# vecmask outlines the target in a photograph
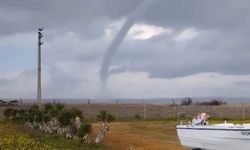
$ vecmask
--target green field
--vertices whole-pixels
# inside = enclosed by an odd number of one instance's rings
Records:
[[[1,149],[65,149],[71,149],[76,150],[80,149],[93,150],[108,150],[147,149],[165,149],[172,150],[170,149],[186,150],[180,146],[176,135],[175,126],[176,122],[170,121],[131,121],[129,122],[114,122],[111,127],[111,129],[107,136],[101,144],[89,144],[91,145],[82,144],[77,140],[72,140],[61,137],[45,134],[40,131],[28,129],[19,124],[0,122],[0,143]],[[92,134],[94,135],[100,125],[96,124],[92,124],[94,129]]]
[[[62,149],[83,150],[102,150],[109,149],[108,147],[102,144],[97,145],[93,144],[81,144],[78,140],[74,140],[68,139],[54,135],[45,134],[38,130],[32,130],[27,128],[20,124],[17,124],[8,122],[0,122],[0,149],[9,150],[19,149],[22,150],[31,150],[29,149],[35,150],[54,149],[58,149],[62,150]]]
[[[178,123],[175,121],[122,121],[112,123],[111,128],[106,137],[102,143],[97,145],[93,144],[85,145],[87,144],[82,144],[77,140],[72,140],[52,135],[45,134],[40,131],[28,129],[19,124],[0,122],[0,149],[53,149],[58,149],[87,150],[167,150],[189,150],[180,145],[176,132],[175,125]],[[99,128],[99,124],[94,123],[93,126],[92,137],[92,141]],[[243,121],[234,120],[229,122],[238,123],[250,122],[249,120]],[[211,123],[220,123],[224,121],[216,120],[218,121],[211,121]]]

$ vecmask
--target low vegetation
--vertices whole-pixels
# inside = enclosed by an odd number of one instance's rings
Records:
[[[92,130],[92,124],[85,120],[80,110],[74,108],[70,109],[65,109],[63,104],[57,103],[46,103],[41,109],[36,105],[31,106],[28,110],[8,108],[4,111],[5,120],[10,121],[15,123],[22,124],[27,128],[31,129],[34,131],[38,130],[44,134],[50,135],[56,137],[61,137],[77,141],[81,144],[91,144],[92,142],[99,143],[102,141],[109,130],[111,123],[114,119],[113,115],[105,111],[101,111],[97,116],[98,120],[100,123],[101,128],[95,139],[91,139],[90,134]]]
[[[101,125],[101,128],[95,139],[95,143],[100,143],[103,139],[107,133],[110,129],[111,124],[110,123],[114,120],[114,116],[111,114],[105,111],[101,111],[97,116],[97,118]]]
[[[197,105],[201,105],[210,106],[215,106],[224,105],[227,103],[222,101],[223,100],[209,100],[211,101],[198,102]]]
[[[190,105],[196,105],[211,106],[215,106],[224,105],[227,103],[222,101],[223,100],[219,100],[213,99],[208,101],[204,101],[193,103],[193,100],[192,99],[188,97],[189,98],[185,98],[181,100],[181,104],[179,105],[187,105],[185,106]],[[176,104],[174,103],[173,103],[174,105]]]

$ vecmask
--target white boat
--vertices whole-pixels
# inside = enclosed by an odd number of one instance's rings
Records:
[[[196,120],[200,120],[200,118],[194,118],[191,125],[177,125],[177,132],[180,142],[183,146],[188,147],[193,149],[210,150],[250,150],[250,124],[246,124],[238,125],[225,122],[225,123],[221,124],[207,125],[206,119],[208,119],[206,117],[200,122]]]

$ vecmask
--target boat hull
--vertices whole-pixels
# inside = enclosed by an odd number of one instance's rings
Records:
[[[181,144],[187,147],[194,148],[198,148],[208,150],[235,150],[240,148],[242,150],[249,150],[250,148],[250,126],[202,126],[182,125],[178,125],[177,128],[177,133]]]

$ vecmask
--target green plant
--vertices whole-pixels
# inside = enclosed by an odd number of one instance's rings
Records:
[[[15,120],[18,121],[25,121],[26,110],[20,109],[21,110],[16,110],[17,113],[16,114]]]
[[[4,110],[4,114],[5,118],[9,120],[10,119],[15,119],[16,117],[17,111],[16,110],[11,108],[8,108]]]
[[[83,119],[83,117],[82,112],[78,109],[74,108],[73,107],[70,111],[73,118],[79,117]]]
[[[59,115],[60,111],[62,111],[64,109],[64,105],[59,103],[55,103],[51,104],[52,103],[46,103],[44,106],[44,113],[48,114],[50,117],[57,117]]]
[[[56,110],[60,111],[64,109],[64,104],[60,103],[56,103],[54,104],[53,104]]]
[[[45,103],[44,106],[44,111],[48,111],[52,109],[53,109],[53,104],[49,103]]]
[[[67,110],[62,110],[59,114],[58,118],[57,118],[60,123],[64,126],[68,126],[70,123],[71,118],[72,120],[72,116],[71,111]]]
[[[111,114],[104,110],[103,111],[99,111],[101,112],[97,115],[97,120],[103,122],[111,122],[116,119],[115,118],[112,114]]]
[[[43,112],[42,115],[42,121],[46,123],[50,121],[51,120],[51,116],[48,114]]]
[[[31,106],[31,107],[28,112],[29,112],[29,117],[28,115],[29,121],[34,122],[32,121],[41,122],[42,120],[42,111],[40,110],[38,105],[35,105]]]
[[[138,120],[141,120],[142,118],[139,114],[135,114],[134,118]]]
[[[77,132],[77,136],[78,136],[81,142],[83,142],[83,137],[91,132],[91,124],[86,123],[82,123],[80,127]]]

